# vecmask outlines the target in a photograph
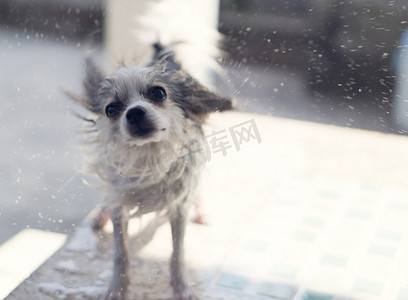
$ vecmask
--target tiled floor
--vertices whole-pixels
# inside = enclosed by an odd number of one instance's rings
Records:
[[[408,299],[408,177],[406,173],[408,162],[408,140],[404,137],[239,113],[232,113],[214,117],[207,132],[231,135],[238,124],[255,124],[261,139],[254,138],[241,141],[240,147],[229,147],[225,157],[222,151],[214,152],[203,175],[202,198],[209,220],[209,226],[192,224],[188,227],[185,241],[188,271],[192,287],[204,300],[260,300],[283,299],[308,300],[373,299]],[[29,295],[34,299],[100,299],[105,291],[109,281],[111,266],[111,234],[105,233],[96,236],[83,227],[75,238],[9,296],[7,300],[20,300]],[[144,299],[149,300],[170,299],[168,260],[171,250],[170,230],[167,225],[159,228],[153,240],[141,250],[139,240],[132,237],[130,245],[133,250],[129,299]],[[136,221],[136,234],[140,228]]]
[[[228,258],[219,274],[208,288],[207,295],[212,299],[230,299],[228,295],[236,293],[247,295],[249,299],[408,299],[408,256],[407,234],[408,218],[408,190],[389,186],[372,186],[364,183],[329,181],[311,174],[296,177],[288,184],[282,184],[273,193],[272,200],[266,203],[249,226],[246,234]]]

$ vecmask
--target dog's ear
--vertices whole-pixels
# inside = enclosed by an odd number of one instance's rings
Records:
[[[85,73],[86,71],[85,76],[83,84],[84,84],[85,91],[88,97],[93,98],[97,96],[98,89],[99,90],[104,79],[104,77],[102,73],[95,64],[93,60],[91,58],[87,58],[85,61],[85,68],[86,66]]]
[[[83,81],[84,95],[78,95],[68,91],[64,90],[64,93],[69,97],[77,104],[94,113],[98,113],[100,110],[100,103],[98,95],[104,81],[104,77],[93,61],[88,57],[85,62],[85,77]]]
[[[188,117],[193,117],[197,120],[203,120],[208,114],[213,112],[229,110],[233,109],[233,101],[229,98],[221,96],[207,89],[196,80],[189,75],[182,71],[177,72],[171,72],[167,73],[168,79],[166,82],[172,82],[171,87],[173,87],[176,92],[173,100],[186,112]]]
[[[207,114],[213,112],[229,110],[233,109],[232,100],[230,99],[219,95],[214,92],[210,91],[203,86],[197,82],[192,86],[191,93],[188,98],[190,103],[190,110],[195,114],[202,115]]]
[[[150,66],[154,66],[158,67],[164,72],[177,71],[181,70],[181,66],[175,59],[175,55],[174,51],[169,48],[164,46],[159,42],[158,42],[154,44],[153,45],[154,53],[152,62],[151,62]]]

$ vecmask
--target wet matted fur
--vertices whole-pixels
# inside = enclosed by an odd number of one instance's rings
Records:
[[[207,160],[202,142],[203,136],[202,126],[209,114],[214,112],[232,109],[231,99],[219,96],[204,87],[190,75],[183,71],[170,52],[159,45],[155,45],[156,53],[153,63],[142,67],[136,66],[119,69],[115,74],[105,77],[91,60],[87,60],[87,68],[83,96],[70,96],[75,102],[93,113],[94,118],[88,119],[90,126],[85,145],[89,172],[98,176],[101,181],[101,186],[106,196],[105,205],[109,210],[114,227],[115,252],[113,274],[105,299],[125,299],[129,281],[128,274],[129,263],[128,258],[127,226],[130,211],[134,212],[132,216],[138,216],[151,212],[160,212],[167,215],[171,225],[173,244],[173,252],[170,260],[171,282],[174,298],[179,300],[198,299],[189,287],[185,277],[183,241],[188,209],[194,197],[201,165]]]

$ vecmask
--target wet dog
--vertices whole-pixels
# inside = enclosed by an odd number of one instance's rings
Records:
[[[232,109],[231,99],[222,97],[207,89],[181,68],[171,51],[158,43],[154,45],[155,53],[151,63],[145,66],[123,67],[111,76],[104,76],[92,61],[88,59],[87,64],[83,96],[72,96],[73,100],[91,112],[95,117],[89,120],[90,129],[86,138],[88,169],[101,179],[101,185],[106,197],[105,205],[109,211],[114,229],[114,258],[113,275],[105,299],[125,299],[129,278],[129,254],[127,236],[127,226],[129,218],[143,215],[152,212],[160,212],[168,216],[172,232],[173,250],[170,261],[171,284],[175,300],[198,299],[188,285],[185,273],[183,242],[188,210],[193,200],[202,163],[206,160],[204,149],[202,145],[203,133],[202,126],[210,113]],[[104,222],[102,217],[96,224]]]

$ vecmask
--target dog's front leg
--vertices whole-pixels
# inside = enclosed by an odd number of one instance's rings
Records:
[[[129,283],[128,276],[129,263],[127,230],[128,224],[128,214],[124,207],[119,207],[111,209],[110,213],[113,224],[114,232],[113,231],[114,241],[114,258],[113,273],[108,291],[105,297],[106,300],[124,300],[126,296],[127,287]]]
[[[171,281],[171,285],[173,289],[173,296],[175,300],[198,300],[198,298],[192,291],[188,285],[186,279],[184,261],[184,238],[185,230],[187,219],[187,209],[186,205],[179,205],[172,212],[170,216],[172,235],[173,247],[173,251],[170,262]]]

